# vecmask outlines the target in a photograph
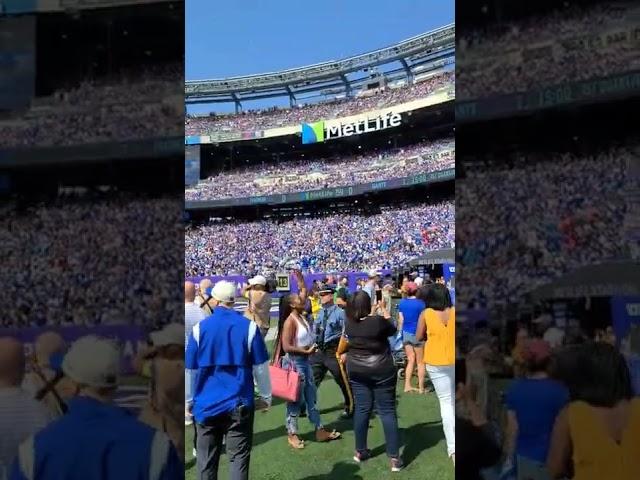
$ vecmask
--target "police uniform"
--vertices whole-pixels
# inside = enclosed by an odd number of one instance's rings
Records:
[[[184,467],[167,436],[140,422],[123,409],[88,396],[79,395],[68,401],[68,412],[20,445],[19,453],[10,473],[10,480],[43,480],[63,478],[67,480],[122,480],[127,479],[156,480],[174,480],[184,474]],[[111,342],[95,337],[83,337],[72,346],[63,363],[63,372],[75,383],[97,387],[109,387],[117,385],[116,380],[119,367],[119,352],[115,347],[105,347],[105,342]],[[115,351],[115,359],[106,359],[100,355],[111,348]]]
[[[353,397],[346,373],[343,367],[339,362],[336,355],[337,348],[344,329],[346,318],[344,310],[332,303],[323,305],[314,323],[314,330],[318,351],[310,357],[310,361],[316,386],[318,387],[329,370],[343,394],[345,409],[343,416],[350,417],[353,413]]]
[[[197,370],[194,390],[192,414],[197,425],[196,460],[199,479],[217,478],[217,471],[223,447],[223,439],[226,440],[226,452],[230,461],[230,477],[234,480],[248,480],[250,456],[252,446],[254,411],[254,373],[260,391],[267,403],[270,403],[270,385],[267,366],[269,358],[265,343],[255,323],[246,318],[231,307],[217,306],[212,315],[194,326],[188,341],[185,356],[185,368]],[[231,287],[227,295],[217,295],[217,283],[212,296],[222,302],[233,301],[235,286]],[[268,385],[264,385],[265,375]]]

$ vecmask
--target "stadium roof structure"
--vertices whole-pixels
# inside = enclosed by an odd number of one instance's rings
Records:
[[[330,61],[304,67],[290,69],[276,72],[218,79],[185,81],[185,104],[235,103],[238,111],[242,101],[288,96],[292,106],[302,95],[314,93],[351,96],[357,88],[384,77],[385,81],[396,81],[402,79],[413,80],[416,76],[438,71],[455,62],[455,24],[450,24],[402,41],[395,45],[336,61]],[[389,65],[390,69],[382,74],[369,72],[383,65]],[[393,70],[393,63],[398,64]]]

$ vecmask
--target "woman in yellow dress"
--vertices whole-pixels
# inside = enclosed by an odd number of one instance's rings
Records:
[[[569,381],[572,401],[558,416],[553,430],[547,468],[552,478],[557,479],[571,476],[575,480],[640,480],[640,399],[634,397],[629,369],[623,356],[611,345],[604,343],[585,344],[577,353],[576,365],[581,366],[572,375]]]

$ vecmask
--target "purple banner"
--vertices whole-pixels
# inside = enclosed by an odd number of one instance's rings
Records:
[[[304,275],[305,284],[309,289],[315,280],[322,280],[328,276],[348,277],[348,287],[351,292],[355,292],[357,288],[357,280],[361,278],[367,279],[367,272],[341,272],[337,273],[313,273]],[[238,291],[238,295],[240,295],[242,288],[248,281],[249,277],[238,275],[231,275],[229,276],[203,276],[191,277],[187,279],[197,284],[201,282],[204,278],[209,278],[214,284],[219,281],[226,280],[236,284]],[[291,293],[298,293],[298,287],[294,275],[290,274]],[[391,270],[381,270],[383,276],[391,274]]]
[[[133,374],[132,360],[134,359],[140,347],[146,345],[147,333],[144,328],[135,326],[125,326],[115,325],[113,326],[81,327],[77,326],[57,327],[28,328],[20,329],[0,329],[0,336],[8,336],[16,338],[23,343],[27,357],[30,357],[34,353],[33,349],[35,341],[41,334],[52,331],[60,334],[68,345],[79,338],[88,335],[94,335],[114,339],[120,344],[122,351],[122,374]]]

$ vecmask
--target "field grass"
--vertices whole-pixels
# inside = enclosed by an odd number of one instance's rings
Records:
[[[447,456],[437,400],[433,392],[427,395],[405,394],[398,389],[398,413],[403,447],[402,454],[406,467],[401,473],[392,474],[386,457],[384,437],[379,418],[373,418],[369,432],[369,445],[375,457],[360,466],[352,460],[355,446],[352,421],[337,420],[341,409],[341,393],[333,380],[329,375],[319,388],[319,406],[323,421],[328,428],[334,428],[343,433],[342,439],[326,444],[315,443],[313,429],[307,419],[300,419],[300,433],[306,444],[306,449],[294,450],[287,445],[285,425],[285,404],[277,399],[269,412],[256,414],[254,429],[254,445],[251,458],[250,478],[257,480],[321,480],[325,479],[382,480],[391,475],[405,478],[449,480],[454,479],[454,468]],[[184,429],[187,436],[185,447],[186,468],[185,480],[196,480],[195,461],[192,454],[193,430],[189,427]],[[228,479],[228,460],[222,456],[219,479]]]

